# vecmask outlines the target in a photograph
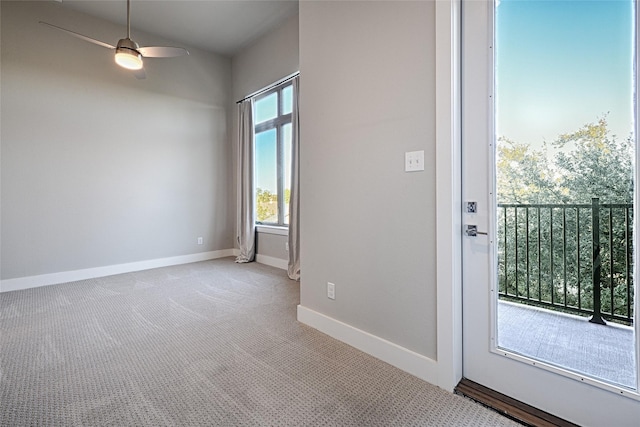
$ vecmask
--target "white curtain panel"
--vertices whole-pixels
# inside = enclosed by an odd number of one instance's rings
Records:
[[[293,79],[292,138],[291,168],[291,190],[289,206],[289,250],[288,273],[289,278],[295,280],[300,280],[300,262],[299,207],[300,205],[299,198],[299,114],[298,109],[299,75]]]
[[[238,103],[238,115],[239,119],[238,134],[238,207],[237,232],[237,241],[240,252],[235,261],[239,263],[244,263],[253,261],[255,257],[255,214],[253,188],[254,178],[253,155],[253,121],[252,117],[253,101],[250,99]]]

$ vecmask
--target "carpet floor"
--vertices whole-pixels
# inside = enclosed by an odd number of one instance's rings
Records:
[[[256,263],[238,265],[228,258],[0,294],[0,426],[70,425],[85,426],[192,426],[516,426],[512,421],[465,398],[444,391],[296,321],[296,306],[299,302],[299,283],[288,280],[284,271]]]

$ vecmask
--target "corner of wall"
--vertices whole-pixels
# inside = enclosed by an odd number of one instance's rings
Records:
[[[438,362],[374,335],[300,305],[297,307],[297,320],[334,338],[360,350],[413,375],[430,383],[438,385],[440,376]]]

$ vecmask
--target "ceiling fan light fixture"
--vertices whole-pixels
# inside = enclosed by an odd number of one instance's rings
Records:
[[[131,70],[139,70],[143,68],[143,62],[142,57],[137,51],[126,48],[116,48],[115,61],[119,66]]]
[[[144,79],[146,74],[143,68],[143,57],[166,58],[190,54],[186,49],[177,47],[157,46],[151,46],[141,47],[134,41],[130,37],[130,0],[127,0],[127,34],[125,38],[119,40],[116,46],[92,38],[43,21],[38,22],[64,32],[80,39],[103,47],[111,50],[115,50],[115,62],[120,66],[126,69],[135,71],[134,76],[139,79]]]

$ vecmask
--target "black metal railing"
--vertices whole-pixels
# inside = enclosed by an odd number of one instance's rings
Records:
[[[498,266],[499,294],[501,298],[563,311],[591,315],[590,322],[605,324],[604,319],[630,324],[633,322],[633,269],[632,244],[633,204],[601,204],[598,198],[593,198],[591,204],[498,204]]]

